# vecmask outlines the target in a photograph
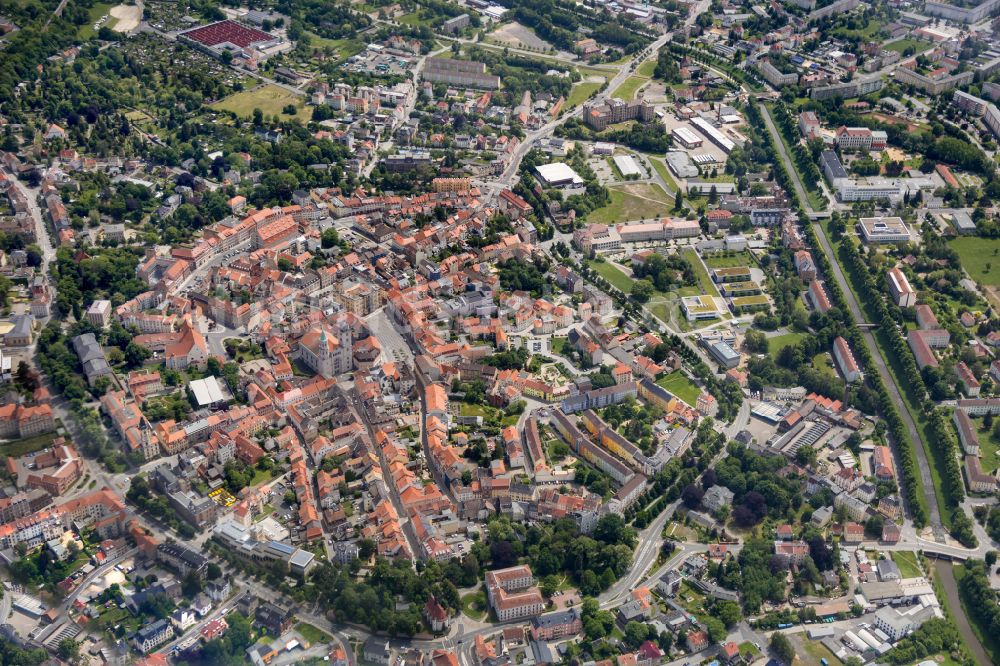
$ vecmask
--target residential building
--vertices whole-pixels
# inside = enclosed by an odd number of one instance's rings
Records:
[[[136,650],[143,654],[147,654],[174,636],[173,631],[170,625],[165,619],[159,619],[152,623],[142,626],[133,637],[132,642]]]
[[[906,276],[898,267],[893,267],[887,273],[886,277],[890,292],[890,294],[897,306],[902,307],[911,307],[916,305],[916,294],[910,285]]]
[[[843,337],[837,336],[834,341],[833,348],[833,355],[844,378],[848,383],[853,383],[862,379],[862,374],[847,342]]]
[[[573,636],[582,631],[582,623],[579,610],[574,608],[554,613],[549,613],[532,618],[530,625],[531,636],[535,640],[548,641]]]

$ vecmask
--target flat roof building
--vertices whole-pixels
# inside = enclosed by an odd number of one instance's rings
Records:
[[[542,184],[548,187],[555,187],[559,188],[568,187],[582,187],[585,181],[568,165],[564,163],[552,163],[550,164],[536,166],[535,170]]]
[[[869,218],[860,218],[858,228],[865,243],[871,244],[898,243],[911,242],[911,237],[909,231],[900,217],[873,217]]]

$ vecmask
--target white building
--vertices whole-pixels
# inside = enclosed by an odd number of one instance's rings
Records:
[[[894,267],[887,272],[887,280],[891,295],[894,301],[898,307],[913,307],[916,303],[916,294],[910,285],[906,276],[899,268]]]
[[[930,603],[924,603],[923,597],[920,604],[900,608],[888,606],[880,609],[876,612],[873,625],[878,629],[885,633],[891,642],[896,642],[918,628],[926,621],[934,617],[942,617],[939,607]]]
[[[902,243],[911,242],[910,232],[900,217],[873,217],[873,218],[860,218],[858,225],[863,241],[869,244]]]

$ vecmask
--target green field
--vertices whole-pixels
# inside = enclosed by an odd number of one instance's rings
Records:
[[[845,27],[839,27],[832,31],[835,36],[848,39],[853,38],[859,39],[863,41],[872,41],[881,32],[882,24],[878,20],[870,19],[864,29],[852,29]]]
[[[414,26],[422,26],[431,24],[433,20],[427,19],[422,19],[418,10],[401,16],[395,19],[397,21],[405,25]]]
[[[668,213],[672,205],[666,194],[658,185],[644,184],[631,184],[620,187],[608,187],[612,202],[607,206],[596,210],[587,215],[587,221],[591,223],[611,224],[637,220],[650,220],[660,218]]]
[[[312,625],[304,622],[300,622],[294,626],[294,630],[298,632],[305,640],[312,644],[322,644],[330,642],[333,639],[327,633]]]
[[[48,433],[28,438],[15,440],[0,444],[0,453],[7,457],[11,457],[15,458],[47,448],[56,437],[55,433]]]
[[[684,291],[692,289],[687,287],[680,290],[680,295],[696,295],[704,293],[713,296],[719,296],[718,290],[715,284],[711,279],[704,265],[694,249],[687,248],[682,251],[684,255],[692,266],[699,283],[698,289],[691,293],[687,293]]]
[[[310,46],[321,49],[325,49],[329,48],[337,54],[339,58],[345,59],[357,54],[364,50],[365,46],[363,40],[351,38],[329,39],[308,31],[304,33],[308,36]]]
[[[467,594],[461,597],[461,609],[464,614],[475,620],[481,620],[486,617],[487,607],[487,603],[486,596],[483,592],[479,591]]]
[[[109,14],[109,11],[116,3],[95,3],[88,11],[88,21],[79,27],[78,34],[81,39],[90,39],[96,36],[97,32],[93,27],[97,20],[103,16]],[[112,29],[118,20],[110,16],[102,27],[105,26]]]
[[[566,102],[566,108],[570,109],[583,103],[590,98],[593,93],[600,89],[604,83],[583,81],[574,85]]]
[[[593,260],[588,260],[587,265],[596,272],[613,286],[628,295],[634,280],[612,264],[606,261],[600,262]]]
[[[718,268],[749,267],[754,265],[748,252],[744,252],[734,253],[718,252],[720,253],[707,253],[701,257],[709,268]]]
[[[812,364],[813,368],[829,375],[836,376],[836,372],[833,368],[831,357],[829,353],[825,352],[820,352],[813,357]]]
[[[553,354],[562,355],[565,348],[568,343],[568,338],[564,337],[552,337],[550,341],[550,349]]]
[[[672,190],[670,194],[679,191],[679,188],[669,171],[669,169],[663,161],[664,160],[647,155],[654,168],[656,171]]]
[[[768,339],[768,353],[772,358],[776,357],[780,350],[786,346],[796,344],[805,334],[792,332],[781,335],[770,337]]]
[[[265,116],[279,115],[282,119],[299,118],[305,118],[304,107],[304,97],[296,95],[288,90],[272,84],[265,84],[251,90],[235,93],[212,105],[211,108],[219,110],[229,111],[242,118],[248,118],[252,117],[254,109],[258,107]],[[285,115],[283,109],[290,104],[294,105],[299,112],[294,116]]]
[[[892,561],[896,563],[899,568],[902,578],[910,578],[921,577],[924,575],[919,566],[916,554],[912,552],[900,551],[891,551]]]
[[[993,434],[993,430],[983,427],[982,421],[977,419],[974,422],[978,428],[978,434],[980,446],[981,462],[982,468],[984,472],[992,474],[1000,467],[1000,457],[997,456],[1000,451],[1000,441]]]
[[[461,416],[479,416],[484,418],[489,415],[486,409],[483,405],[475,404],[461,403],[460,410]]]
[[[908,38],[904,38],[897,41],[884,45],[885,49],[903,54],[902,53],[906,50],[911,47],[915,48],[915,53],[920,53],[933,47],[932,45],[925,41]]]
[[[613,92],[612,96],[620,98],[627,101],[634,99],[636,94],[641,87],[649,81],[648,77],[632,75],[620,84],[618,88]]]
[[[965,236],[950,241],[949,245],[958,252],[963,267],[974,281],[991,286],[1000,286],[1000,239],[995,238],[991,239],[969,236]]]
[[[636,70],[636,74],[645,77],[650,78],[653,76],[657,61],[653,59],[643,62]]]
[[[679,398],[690,406],[695,406],[698,396],[702,393],[701,389],[682,372],[682,371],[678,370],[662,377],[656,381],[657,384]]]

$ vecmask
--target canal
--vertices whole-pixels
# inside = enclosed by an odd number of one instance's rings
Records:
[[[934,567],[947,597],[947,602],[964,642],[969,649],[975,661],[980,664],[991,664],[990,658],[976,637],[970,625],[962,606],[952,568],[952,563],[941,560],[935,560]]]

